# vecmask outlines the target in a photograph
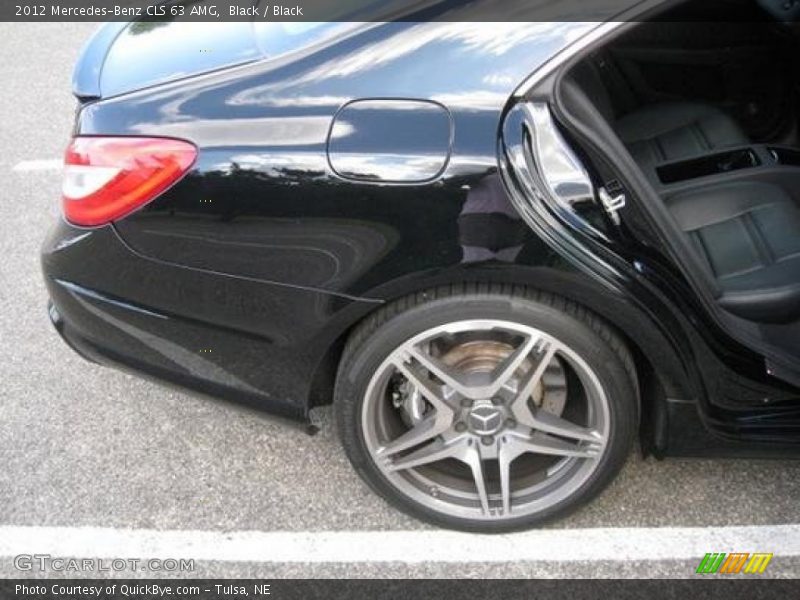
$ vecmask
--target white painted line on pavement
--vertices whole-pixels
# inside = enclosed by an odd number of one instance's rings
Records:
[[[17,172],[34,171],[52,171],[61,170],[63,163],[62,159],[37,159],[35,160],[30,160],[22,161],[13,166],[12,170]]]
[[[610,528],[541,530],[515,534],[484,536],[445,531],[375,531],[299,532],[152,530],[85,527],[26,527],[0,526],[0,556],[9,557],[21,554],[47,554],[60,557],[101,558],[189,558],[212,561],[291,563],[378,563],[391,562],[414,563],[549,561],[699,560],[708,552],[769,552],[779,556],[800,556],[800,524],[784,525],[693,528]]]

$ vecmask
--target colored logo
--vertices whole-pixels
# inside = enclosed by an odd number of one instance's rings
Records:
[[[773,553],[707,553],[702,560],[697,568],[696,573],[701,574],[737,574],[741,573],[754,574],[759,574],[764,573],[773,556]]]

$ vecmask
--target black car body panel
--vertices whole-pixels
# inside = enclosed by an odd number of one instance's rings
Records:
[[[459,280],[524,285],[572,299],[615,325],[633,347],[643,373],[642,394],[651,421],[646,423],[647,445],[658,452],[682,453],[675,423],[700,423],[734,441],[748,431],[752,440],[780,441],[767,417],[754,431],[752,419],[739,428],[737,410],[725,398],[746,388],[769,402],[780,417],[797,405],[798,390],[767,376],[763,360],[713,327],[696,302],[662,293],[664,286],[682,290],[679,273],[649,267],[647,259],[620,254],[613,276],[587,266],[543,232],[531,230],[511,203],[498,171],[498,135],[511,97],[522,81],[590,26],[578,23],[503,23],[504,33],[486,36],[476,23],[373,23],[296,52],[85,103],[77,116],[75,135],[166,136],[190,140],[200,149],[196,165],[184,178],[143,209],[109,226],[86,230],[60,222],[43,248],[43,263],[55,321],[69,342],[90,359],[129,367],[201,391],[251,403],[279,415],[305,421],[312,406],[329,402],[338,356],[351,328],[387,301]],[[102,33],[78,68],[76,94],[83,97],[104,96],[94,65],[102,54]],[[726,441],[714,446],[688,442],[694,454],[732,447]],[[426,136],[408,135],[423,126]],[[145,76],[136,85],[153,85]]]

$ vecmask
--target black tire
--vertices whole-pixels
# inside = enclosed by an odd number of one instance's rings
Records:
[[[392,302],[374,313],[358,326],[347,343],[340,363],[336,382],[334,408],[339,435],[348,457],[356,471],[371,488],[395,507],[416,518],[443,527],[474,532],[497,533],[520,530],[563,516],[587,503],[599,494],[621,469],[628,457],[638,424],[638,403],[633,362],[622,341],[604,322],[581,306],[559,297],[516,286],[462,284],[423,292]],[[366,446],[361,424],[362,407],[369,381],[382,362],[394,349],[418,333],[445,323],[468,319],[500,319],[517,322],[536,328],[561,340],[581,356],[597,375],[610,405],[610,433],[606,448],[595,471],[573,494],[546,510],[522,517],[491,521],[462,518],[435,511],[400,492],[377,467]]]

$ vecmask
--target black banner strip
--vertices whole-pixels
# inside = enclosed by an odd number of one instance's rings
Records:
[[[3,599],[28,600],[158,600],[352,600],[406,599],[421,600],[426,598],[467,600],[489,598],[508,600],[522,599],[573,600],[602,598],[648,600],[698,598],[709,600],[752,600],[797,597],[800,585],[797,581],[742,579],[708,579],[699,576],[688,580],[377,580],[221,580],[217,579],[157,580],[134,579],[130,580],[77,579],[55,580],[0,580],[0,595]]]
[[[767,0],[730,0],[710,2],[706,0],[301,0],[295,2],[276,2],[269,0],[1,0],[0,5],[0,21],[21,22],[135,21],[258,22],[382,21],[523,22],[635,20],[651,17],[653,11],[672,9],[669,14],[671,20],[690,21],[791,21],[800,17],[800,2],[782,2]]]

